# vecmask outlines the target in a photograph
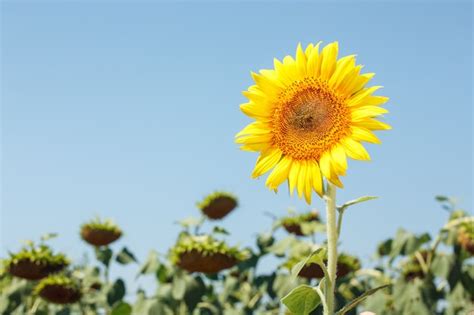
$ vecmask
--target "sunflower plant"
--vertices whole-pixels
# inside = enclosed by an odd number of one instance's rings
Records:
[[[382,105],[388,101],[388,97],[373,95],[381,86],[366,87],[367,83],[373,78],[374,73],[361,73],[362,66],[356,64],[355,54],[338,59],[338,43],[334,42],[322,47],[320,42],[315,45],[309,44],[304,50],[300,43],[297,48],[295,57],[285,56],[282,61],[274,59],[274,69],[266,69],[251,75],[255,83],[243,93],[249,100],[240,106],[243,113],[255,120],[236,135],[236,142],[241,145],[242,150],[260,152],[252,175],[255,179],[270,171],[266,181],[266,187],[276,191],[283,182],[288,181],[290,195],[296,190],[299,197],[304,198],[310,205],[314,191],[326,201],[328,258],[326,266],[327,271],[324,290],[308,288],[300,288],[286,299],[297,299],[299,304],[309,305],[314,309],[322,301],[325,315],[332,315],[335,311],[334,299],[337,263],[337,250],[338,232],[336,206],[336,187],[342,188],[343,184],[339,176],[347,175],[347,157],[357,160],[367,161],[371,158],[361,142],[381,143],[373,131],[390,129],[392,127],[376,118],[388,112]],[[312,309],[304,309],[305,314]],[[285,304],[292,310],[290,303]],[[304,299],[311,299],[309,304]],[[299,308],[293,310],[300,312]]]

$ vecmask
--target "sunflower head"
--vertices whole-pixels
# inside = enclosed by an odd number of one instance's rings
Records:
[[[337,266],[337,277],[341,278],[352,272],[359,270],[362,267],[358,258],[344,253],[340,253],[338,257]],[[303,267],[298,275],[301,277],[309,279],[313,279],[315,278],[320,279],[324,277],[324,273],[320,266],[316,263],[310,262]],[[292,253],[292,254],[286,262],[284,266],[290,270],[298,263],[302,261],[312,252],[311,247],[307,247],[307,248],[301,251],[297,251]],[[324,260],[325,265],[327,262],[327,257]]]
[[[459,245],[472,255],[474,255],[474,225],[472,221],[468,221],[461,224],[458,229],[458,235],[457,239]]]
[[[80,286],[77,282],[70,278],[63,275],[53,275],[41,280],[35,288],[34,293],[50,303],[59,304],[71,304],[76,302],[80,300],[81,296]]]
[[[237,207],[238,203],[237,197],[230,193],[221,191],[217,191],[210,194],[204,198],[201,202],[197,203],[197,206],[202,212],[205,216],[212,220],[218,220],[223,218],[231,212]]]
[[[220,241],[208,235],[193,236],[184,234],[179,238],[177,243],[170,251],[170,259],[173,263],[186,270],[192,272],[215,273],[234,266],[241,261],[248,257],[248,253],[236,247],[229,247],[224,241]]]
[[[11,275],[28,280],[39,280],[49,275],[60,271],[70,264],[69,260],[62,253],[54,253],[49,246],[42,244],[43,245],[35,246],[25,247],[16,253],[11,253],[9,259],[4,261],[5,268]]]
[[[289,234],[290,233],[294,234],[300,236],[306,235],[305,234],[302,227],[303,224],[316,221],[320,221],[319,213],[316,211],[311,211],[311,212],[295,215],[286,216],[281,219],[281,224]]]
[[[106,246],[110,244],[118,239],[122,236],[122,232],[120,228],[111,220],[101,220],[98,218],[96,218],[86,223],[81,226],[80,234],[83,240],[92,245],[97,247],[102,246]]]
[[[333,42],[320,50],[320,43],[307,46],[305,50],[299,45],[296,52],[296,57],[287,56],[281,61],[275,59],[273,70],[261,70],[259,74],[252,73],[255,84],[243,93],[248,98],[248,102],[241,105],[241,110],[247,115],[255,120],[236,135],[236,141],[243,150],[261,152],[252,175],[258,177],[273,169],[267,179],[266,184],[270,189],[276,190],[280,184],[288,180],[291,195],[296,188],[300,199],[303,195],[309,204],[313,190],[322,196],[324,178],[336,186],[343,187],[338,176],[346,174],[347,164],[347,157],[359,160],[370,160],[369,155],[360,142],[381,143],[372,131],[390,129],[389,125],[374,119],[388,111],[380,106],[386,102],[389,98],[372,95],[380,86],[366,87],[367,82],[375,75],[371,73],[361,73],[362,65],[356,65],[355,56],[351,55],[338,59],[338,42]]]

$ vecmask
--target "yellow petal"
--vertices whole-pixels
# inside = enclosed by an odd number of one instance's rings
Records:
[[[373,73],[367,73],[357,76],[346,88],[347,92],[351,95],[356,94],[361,91],[368,82],[372,79],[375,74]]]
[[[306,71],[307,59],[300,42],[297,47],[296,54],[296,64],[298,75],[302,77],[306,76]]]
[[[282,153],[280,149],[272,149],[262,154],[258,159],[255,167],[253,171],[252,176],[254,178],[258,177],[267,172],[271,169],[279,162],[282,155]]]
[[[247,135],[256,134],[254,135],[260,134],[258,135],[266,134],[270,132],[270,126],[264,122],[256,121],[257,122],[250,123],[239,132],[236,134],[235,138],[238,138],[242,136]]]
[[[324,177],[329,179],[332,175],[331,170],[331,161],[330,153],[326,153],[322,155],[319,162],[320,169]]]
[[[308,58],[307,70],[307,74],[314,77],[318,77],[320,72],[320,61],[319,48],[322,42],[318,42],[312,50],[310,55]]]
[[[277,189],[279,185],[281,185],[284,181],[288,179],[289,174],[292,163],[292,159],[287,157],[285,155],[275,167],[273,171],[271,172],[266,181],[266,185],[271,189]]]
[[[356,106],[368,96],[369,96],[379,89],[383,87],[381,86],[374,86],[366,89],[364,89],[357,93],[352,97],[350,99],[347,104],[349,106]]]
[[[331,77],[328,84],[336,89],[339,84],[345,77],[349,71],[353,69],[355,65],[355,55],[350,55],[342,58],[338,60],[336,65],[336,69],[334,73]]]
[[[321,65],[321,78],[326,80],[330,80],[329,79],[334,72],[335,71],[338,52],[338,42],[333,42],[324,47],[321,53],[322,62]]]
[[[298,197],[301,199],[305,190],[306,180],[307,166],[306,168],[307,162],[303,160],[304,161],[300,161],[300,166],[297,183],[297,187]]]
[[[312,177],[312,186],[314,190],[318,193],[318,195],[322,197],[324,192],[323,191],[323,183],[321,173],[321,171],[317,163],[315,162],[311,162],[311,166],[312,170],[311,169]]]
[[[239,105],[242,112],[248,116],[259,120],[266,121],[270,121],[271,119],[271,111],[268,107],[261,103],[258,104],[251,102]]]
[[[371,130],[389,130],[393,128],[389,125],[383,122],[377,120],[375,119],[369,118],[367,119],[366,119],[354,122],[354,125],[360,126]]]
[[[300,162],[296,160],[294,160],[291,166],[290,173],[289,171],[289,176],[288,180],[289,186],[290,195],[293,195],[293,192],[295,188],[297,185],[299,172],[300,170]]]
[[[352,121],[359,121],[368,118],[376,117],[383,114],[388,113],[388,110],[382,107],[376,106],[365,106],[361,107],[358,107],[353,110],[351,115],[352,117]]]
[[[312,178],[313,176],[311,164],[313,163],[311,161],[307,161],[306,169],[306,176],[304,189],[304,193],[305,199],[308,204],[311,204],[312,192],[312,182],[313,182]]]
[[[342,146],[336,145],[331,151],[332,163],[337,174],[340,175],[344,175],[346,174],[347,166],[347,161],[346,157],[345,152]]]
[[[351,128],[352,134],[352,138],[359,141],[364,141],[377,144],[380,144],[381,142],[375,134],[374,134],[369,130],[365,128],[353,126]]]
[[[346,138],[342,140],[342,144],[345,150],[347,155],[353,159],[360,160],[370,160],[370,157],[363,145],[356,141],[350,138]]]
[[[309,44],[305,50],[305,54],[308,59],[312,51],[314,46],[312,45],[314,44]]]
[[[234,140],[238,144],[251,144],[262,143],[266,143],[270,142],[272,138],[272,134],[259,134],[255,135],[251,134],[253,135],[248,135],[242,136]]]

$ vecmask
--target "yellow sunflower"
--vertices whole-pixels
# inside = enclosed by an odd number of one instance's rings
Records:
[[[332,42],[320,50],[320,44],[310,45],[304,50],[298,45],[295,58],[287,56],[281,61],[274,59],[274,70],[261,70],[259,74],[251,73],[256,84],[242,93],[250,100],[240,106],[241,110],[256,121],[251,123],[236,135],[236,142],[241,145],[242,150],[261,152],[251,176],[256,178],[273,169],[265,183],[270,189],[277,190],[278,186],[288,179],[290,194],[296,189],[300,198],[304,195],[307,202],[310,203],[313,189],[322,197],[324,190],[324,178],[338,187],[342,187],[339,175],[345,175],[347,167],[347,157],[358,160],[370,160],[370,156],[360,142],[381,143],[372,130],[388,130],[390,126],[374,118],[389,112],[380,106],[388,101],[387,97],[372,95],[381,86],[365,87],[375,73],[361,73],[362,65],[356,65],[355,54],[338,59],[338,42]]]

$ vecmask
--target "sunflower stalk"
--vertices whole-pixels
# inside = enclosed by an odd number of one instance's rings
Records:
[[[336,188],[333,184],[328,182],[327,191],[325,195],[327,220],[326,224],[327,236],[327,243],[328,257],[327,262],[328,278],[325,282],[326,284],[325,288],[326,306],[324,309],[324,315],[333,315],[335,306],[335,288],[336,280],[337,258],[338,227],[336,221]]]

